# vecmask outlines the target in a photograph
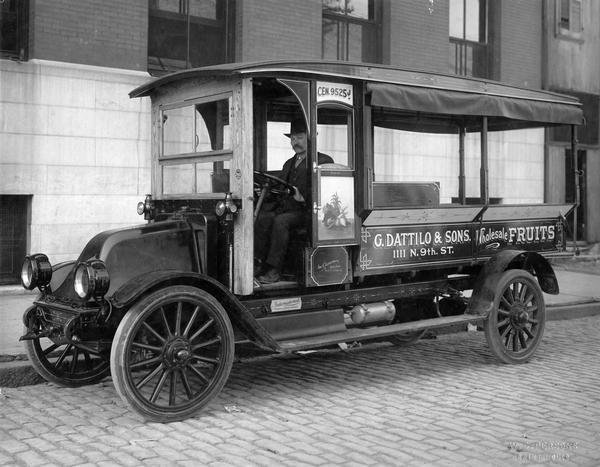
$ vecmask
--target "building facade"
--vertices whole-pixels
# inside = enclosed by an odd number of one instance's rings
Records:
[[[584,104],[587,124],[579,130],[580,147],[577,155],[571,154],[571,140],[561,131],[526,133],[499,145],[506,149],[490,156],[490,195],[506,202],[570,202],[575,184],[574,161],[578,162],[581,205],[576,218],[581,241],[600,242],[600,214],[593,207],[600,194],[599,120],[600,72],[600,3],[593,0],[276,0],[131,0],[96,2],[89,0],[6,0],[0,3],[0,283],[16,283],[22,258],[26,252],[47,251],[52,264],[75,257],[93,234],[108,229],[141,222],[135,205],[150,190],[149,103],[144,99],[129,100],[128,91],[154,76],[181,69],[219,63],[282,59],[322,59],[380,63],[441,73],[465,75],[527,87],[553,90],[578,96]],[[422,159],[422,149],[416,148],[413,155]]]

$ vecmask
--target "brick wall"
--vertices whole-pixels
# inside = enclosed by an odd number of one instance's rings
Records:
[[[500,80],[506,83],[533,88],[542,88],[542,82],[542,0],[506,0],[501,3],[500,10],[501,19],[500,24]]]
[[[32,0],[31,58],[136,70],[147,70],[147,43],[148,3],[144,0],[107,0],[103,1],[85,0]]]
[[[405,68],[415,68],[435,72],[448,73],[449,42],[448,21],[448,2],[435,1],[433,5],[426,1],[418,0],[406,0],[401,2],[394,1],[390,2],[390,14],[383,19],[383,26],[390,38],[389,64]]]
[[[246,61],[280,59],[321,59],[322,0],[245,0],[236,4],[238,19],[237,41],[236,61]]]

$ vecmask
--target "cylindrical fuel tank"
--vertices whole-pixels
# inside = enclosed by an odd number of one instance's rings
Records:
[[[382,302],[376,302],[358,305],[352,308],[348,313],[349,321],[347,324],[354,325],[363,325],[377,323],[389,323],[394,319],[396,311],[392,301],[386,301]]]

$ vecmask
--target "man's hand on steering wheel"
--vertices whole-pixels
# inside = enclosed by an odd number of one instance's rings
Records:
[[[264,172],[254,171],[254,184],[255,190],[258,194],[258,198],[255,203],[254,218],[256,220],[268,193],[271,193],[278,196],[283,195],[287,196],[291,195],[298,201],[304,201],[304,199],[296,187],[288,183],[282,179]]]
[[[301,194],[296,186],[293,186],[293,191],[294,189],[293,195],[293,199],[298,202],[304,202],[305,200],[302,194]]]
[[[265,172],[254,171],[254,187],[261,191],[266,188],[268,192],[277,195],[295,195],[297,188],[280,178]]]

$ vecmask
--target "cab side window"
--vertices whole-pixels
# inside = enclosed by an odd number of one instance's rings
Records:
[[[326,154],[332,158],[333,162],[326,161],[321,157],[319,164],[325,170],[352,169],[354,164],[353,157],[353,127],[352,110],[340,105],[330,105],[319,106],[317,114],[317,149],[320,154]]]
[[[162,188],[161,193],[167,195],[224,193],[229,191],[229,168],[232,155],[232,142],[230,110],[230,98],[222,98],[217,100],[199,101],[190,104],[164,106],[161,111],[162,141],[158,162]]]

